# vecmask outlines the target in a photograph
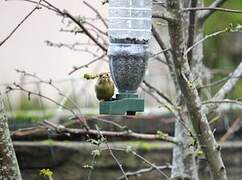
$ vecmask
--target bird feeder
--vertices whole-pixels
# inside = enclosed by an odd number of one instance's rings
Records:
[[[108,34],[109,38],[109,44],[108,53],[111,76],[119,92],[113,100],[100,102],[100,114],[123,114],[134,115],[135,113],[144,111],[144,99],[138,98],[137,90],[143,79],[145,74],[149,56],[149,48],[148,43],[151,36],[151,26],[152,4],[152,0],[109,0]]]

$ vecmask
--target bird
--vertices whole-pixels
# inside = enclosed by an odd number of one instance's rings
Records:
[[[108,101],[112,100],[112,96],[114,95],[114,83],[112,82],[108,73],[103,73],[99,74],[97,81],[95,85],[95,88],[96,96],[99,101]]]

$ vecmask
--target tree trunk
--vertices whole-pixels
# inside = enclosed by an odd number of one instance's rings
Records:
[[[220,147],[217,143],[211,130],[205,114],[202,107],[200,98],[197,90],[194,84],[194,80],[193,75],[190,68],[187,57],[185,54],[186,48],[186,34],[184,31],[186,28],[185,23],[184,12],[182,12],[182,6],[181,1],[177,0],[167,1],[167,6],[169,11],[175,15],[176,20],[172,22],[169,22],[168,26],[172,51],[176,73],[177,79],[182,93],[184,97],[185,101],[195,133],[197,138],[210,166],[214,179],[219,180],[227,180],[227,177],[224,165],[221,156]]]
[[[13,146],[10,136],[10,134],[8,126],[7,118],[4,112],[4,106],[2,98],[0,93],[0,179],[5,180],[5,179],[14,180],[22,180],[18,164]]]
[[[198,180],[197,166],[196,166],[193,146],[191,146],[193,140],[188,129],[192,129],[188,114],[185,112],[178,112],[175,127],[175,136],[180,143],[182,144],[174,146],[173,151],[173,158],[172,167],[171,178],[176,179],[182,179],[187,178],[191,180]],[[177,95],[177,102],[180,109],[186,109],[186,104],[182,103],[183,99],[180,89],[179,85],[176,78],[174,66],[173,59],[172,55],[170,51],[163,52],[169,68],[169,70],[172,78],[176,89]],[[160,25],[160,20],[155,20],[153,26],[153,34],[159,45],[162,50],[166,49],[170,46],[163,38],[164,30]],[[155,9],[160,9],[157,11],[163,11],[162,7],[155,7]]]

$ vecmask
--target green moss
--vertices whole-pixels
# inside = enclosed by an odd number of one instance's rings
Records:
[[[162,144],[161,145],[160,141],[154,142],[153,140],[152,143],[145,141],[132,141],[130,142],[131,141],[127,142],[128,146],[132,147],[132,150],[144,150],[149,151],[157,149],[160,149],[162,145],[162,149],[169,148],[170,148],[168,144],[167,146],[167,144],[168,143]],[[163,147],[163,145],[164,145],[166,144],[166,146],[167,147]]]
[[[16,121],[20,121],[37,122],[45,120],[43,119],[48,119],[52,117],[53,116],[53,112],[47,112],[39,114],[33,111],[15,111],[13,116],[12,119],[14,119]]]
[[[47,140],[42,141],[42,143],[46,145],[53,146],[55,145],[55,141],[50,139]]]

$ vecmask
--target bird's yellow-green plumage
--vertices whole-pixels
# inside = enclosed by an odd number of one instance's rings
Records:
[[[103,73],[99,75],[97,82],[95,86],[95,90],[97,99],[101,101],[106,101],[111,100],[111,99],[114,94],[114,85],[109,76],[108,73]]]

